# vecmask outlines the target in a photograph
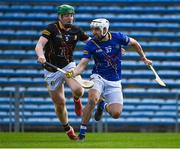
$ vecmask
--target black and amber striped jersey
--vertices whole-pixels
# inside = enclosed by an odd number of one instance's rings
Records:
[[[51,63],[55,65],[60,68],[62,68],[66,66],[68,64],[73,61],[73,52],[78,41],[85,41],[89,38],[83,30],[79,27],[74,25],[70,25],[69,30],[64,30],[62,24],[59,22],[54,22],[56,23],[49,24],[42,32],[42,36],[48,39],[48,41],[44,48],[46,60]]]

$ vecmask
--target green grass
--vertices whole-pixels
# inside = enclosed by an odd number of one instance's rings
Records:
[[[0,147],[7,148],[12,147],[21,148],[58,148],[111,148],[122,148],[120,147],[127,148],[155,148],[153,147],[162,148],[175,148],[180,147],[180,134],[176,133],[88,133],[85,141],[83,142],[72,141],[68,139],[65,133],[0,133]]]

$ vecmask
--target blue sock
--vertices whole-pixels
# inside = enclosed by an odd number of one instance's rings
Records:
[[[99,104],[102,110],[106,109],[104,110],[106,110],[107,103],[102,100]]]
[[[87,125],[83,124],[81,124],[80,129],[80,135],[85,136],[87,128]]]

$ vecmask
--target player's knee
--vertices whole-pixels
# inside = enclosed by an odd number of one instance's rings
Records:
[[[65,101],[63,101],[65,100],[54,103],[57,111],[63,111],[65,107]]]
[[[120,111],[114,111],[116,112],[112,112],[111,115],[114,119],[118,119],[120,117],[121,113]]]
[[[99,100],[99,99],[95,94],[89,93],[88,99],[90,100],[94,100],[93,101],[95,104],[96,105]]]
[[[92,98],[88,100],[88,103],[91,109],[95,108],[95,107],[97,103],[95,99]]]
[[[73,94],[77,97],[81,97],[84,93],[84,89],[81,87],[76,88],[73,92]]]

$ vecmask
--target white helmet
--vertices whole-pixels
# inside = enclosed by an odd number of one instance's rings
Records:
[[[101,30],[102,34],[102,36],[105,36],[107,34],[109,27],[109,21],[107,19],[101,18],[100,19],[96,19],[91,22],[90,27],[93,28],[99,28]],[[103,29],[106,28],[107,30],[103,35]]]

